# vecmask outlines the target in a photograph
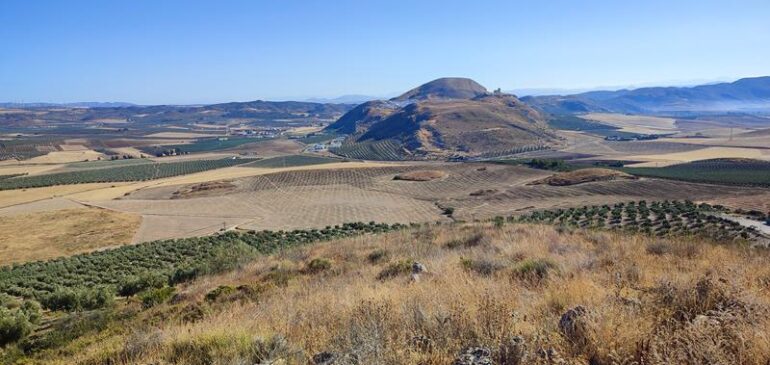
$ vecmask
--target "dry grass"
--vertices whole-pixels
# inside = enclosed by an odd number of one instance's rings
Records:
[[[10,216],[5,216],[0,219],[0,265],[66,256],[112,246],[130,243],[133,236],[141,220],[140,216],[94,208],[77,208]]]
[[[131,324],[119,334],[102,334],[80,342],[76,351],[46,363],[123,364],[150,363],[200,364],[231,364],[262,363],[307,364],[314,355],[329,352],[342,364],[449,364],[467,346],[487,347],[498,364],[558,363],[554,358],[577,364],[766,364],[770,358],[770,290],[770,271],[767,252],[692,241],[657,241],[648,237],[581,231],[569,232],[546,226],[518,225],[457,225],[407,230],[386,235],[361,237],[290,250],[262,259],[238,271],[200,280],[184,288],[174,304],[156,307],[144,316],[153,327]],[[227,291],[229,300],[206,301],[207,294],[225,285],[240,289]],[[422,263],[428,271],[410,278],[408,267],[413,260]],[[322,270],[311,269],[322,262]]]
[[[94,197],[94,192],[98,192],[106,189],[109,190],[118,188],[127,184],[125,183],[90,183],[86,184],[63,185],[46,187],[15,190],[8,190],[0,191],[0,207],[6,207],[59,197],[70,196]]]
[[[102,159],[107,157],[103,154],[92,150],[86,149],[80,145],[62,145],[62,149],[65,146],[70,146],[73,150],[54,151],[42,156],[35,157],[25,161],[25,163],[36,164],[58,164],[85,161],[93,161],[102,158]]]

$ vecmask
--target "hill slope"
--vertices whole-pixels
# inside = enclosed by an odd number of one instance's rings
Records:
[[[46,329],[35,333],[20,346],[28,351],[7,351],[7,362],[31,364],[297,364],[583,364],[672,364],[765,364],[770,356],[770,340],[765,332],[770,324],[770,294],[765,288],[768,253],[691,238],[660,238],[626,233],[564,229],[542,225],[481,223],[418,227],[391,233],[370,235],[295,248],[263,256],[229,272],[183,283],[173,288],[150,289],[107,308],[49,317]],[[487,362],[463,362],[471,351]]]
[[[433,158],[453,155],[476,156],[513,150],[519,148],[553,144],[557,139],[545,122],[541,114],[512,95],[487,93],[484,88],[471,80],[451,78],[436,80],[414,89],[391,101],[375,101],[362,104],[345,114],[336,122],[330,125],[327,130],[350,134],[345,146],[345,150],[355,150],[355,144],[371,144],[386,140],[394,151],[416,158]],[[399,101],[409,101],[399,108]],[[377,156],[370,156],[371,159],[382,159]]]
[[[430,101],[417,102],[407,106],[379,123],[374,124],[357,141],[392,139],[401,140],[409,150],[422,154],[462,153],[474,155],[514,148],[520,146],[544,144],[556,138],[551,133],[539,113],[528,107],[513,96],[507,95],[494,96],[490,95],[470,100]]]
[[[417,87],[397,97],[390,99],[394,101],[421,100],[440,99],[468,99],[487,94],[487,89],[472,79],[464,78],[440,78]]]

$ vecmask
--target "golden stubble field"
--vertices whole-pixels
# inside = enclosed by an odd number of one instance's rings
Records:
[[[0,266],[17,262],[41,260],[87,252],[108,247],[113,247],[131,243],[134,235],[140,224],[141,218],[137,215],[95,208],[78,207],[62,209],[0,216]]]
[[[676,120],[672,118],[656,117],[651,116],[633,115],[606,113],[590,113],[581,116],[582,118],[599,122],[617,127],[624,132],[646,134],[665,134],[679,131],[675,124]]]

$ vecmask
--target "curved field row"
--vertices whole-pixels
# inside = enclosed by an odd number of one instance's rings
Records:
[[[402,144],[394,140],[382,140],[380,141],[368,141],[351,143],[347,143],[340,147],[331,149],[330,152],[334,153],[341,156],[355,159],[370,160],[399,161],[408,159],[408,156],[404,153]]]
[[[762,192],[756,189],[737,189],[733,187],[678,182],[654,179],[644,179],[633,181],[614,181],[589,183],[565,187],[557,187],[546,185],[518,186],[501,193],[489,196],[442,200],[441,205],[455,208],[455,218],[467,220],[492,217],[498,215],[507,215],[526,210],[551,207],[566,208],[577,206],[622,202],[637,199],[684,199],[699,201],[735,196],[751,196]]]
[[[142,181],[189,174],[209,170],[238,165],[252,161],[243,159],[223,159],[221,160],[211,160],[189,161],[173,163],[157,163],[125,166],[109,168],[47,174],[43,175],[27,176],[0,180],[0,190],[5,190],[87,183],[111,182]]]

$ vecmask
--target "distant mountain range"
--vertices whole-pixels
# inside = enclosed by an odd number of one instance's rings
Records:
[[[4,102],[0,104],[0,108],[49,108],[56,107],[79,108],[105,108],[128,107],[138,106],[137,104],[122,102],[85,102],[63,103],[47,103],[43,102],[25,103],[16,103]]]
[[[522,98],[523,101],[542,111],[555,114],[590,112],[607,112],[653,114],[659,114],[685,112],[725,112],[730,111],[753,112],[763,112],[770,111],[770,77],[743,78],[732,83],[720,83],[689,87],[648,87],[630,90],[604,91],[594,91],[571,95],[530,96]]]
[[[380,99],[380,98],[376,96],[364,95],[358,95],[355,94],[351,95],[345,95],[334,98],[312,98],[304,100],[307,102],[321,103],[344,104],[358,104],[363,103],[368,101]]]

